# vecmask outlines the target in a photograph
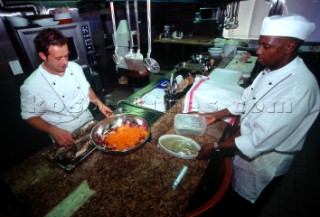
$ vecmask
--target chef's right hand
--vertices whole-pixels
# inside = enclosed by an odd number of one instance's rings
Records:
[[[209,113],[207,114],[199,114],[200,116],[204,116],[206,120],[206,124],[209,125],[217,121],[218,118],[213,114],[215,113]]]
[[[56,143],[60,145],[65,147],[69,145],[73,144],[74,140],[70,132],[60,128],[54,127],[53,128],[50,134],[54,139]]]
[[[211,157],[211,156],[214,152],[214,145],[212,144],[205,144],[205,145],[201,147],[201,149],[198,153],[197,158],[198,160],[207,159]]]

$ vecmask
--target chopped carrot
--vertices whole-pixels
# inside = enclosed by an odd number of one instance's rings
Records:
[[[113,150],[125,150],[129,148],[131,148],[137,145],[145,139],[148,135],[148,131],[144,129],[136,127],[122,126],[118,128],[113,132],[109,134],[108,135],[105,140],[107,147]]]

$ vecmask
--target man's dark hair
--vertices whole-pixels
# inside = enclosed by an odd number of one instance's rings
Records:
[[[48,48],[49,50],[49,46],[62,46],[66,44],[67,44],[67,39],[58,29],[52,28],[48,28],[44,29],[38,34],[34,40],[34,42],[37,53],[42,52],[47,56],[49,55]]]

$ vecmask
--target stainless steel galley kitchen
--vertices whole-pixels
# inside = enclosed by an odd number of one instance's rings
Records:
[[[229,184],[232,171],[230,158],[218,157],[210,161],[198,161],[191,156],[182,157],[163,148],[161,144],[161,136],[180,134],[199,145],[228,138],[233,129],[233,121],[220,121],[210,127],[195,125],[198,121],[182,115],[193,114],[215,108],[204,105],[214,97],[220,106],[226,105],[249,85],[262,68],[257,62],[258,37],[262,21],[266,16],[294,13],[301,14],[317,26],[315,31],[299,50],[299,55],[319,81],[320,26],[318,12],[320,8],[320,2],[312,0],[116,0],[71,0],[67,1],[51,0],[19,1],[0,0],[0,57],[1,135],[3,139],[0,150],[1,199],[0,216],[58,216],[62,213],[67,216],[214,216],[214,208],[224,195]],[[91,86],[100,100],[113,109],[116,117],[123,115],[130,119],[149,127],[149,133],[144,141],[126,153],[109,152],[95,146],[71,164],[60,164],[47,158],[44,154],[53,146],[49,136],[31,127],[20,116],[20,87],[24,81],[41,63],[33,45],[33,40],[40,31],[48,27],[57,28],[68,38],[69,60],[79,64]],[[319,147],[317,147],[319,123],[319,117],[309,132],[305,146],[283,184],[258,216],[310,216],[311,211],[319,211],[320,191],[315,183],[319,183]],[[92,103],[89,108],[95,119],[94,124],[106,119]],[[209,88],[212,94],[211,98],[202,84],[206,78],[216,81],[218,85]],[[202,185],[212,181],[212,186],[203,193]],[[79,194],[85,195],[81,200],[71,203]]]

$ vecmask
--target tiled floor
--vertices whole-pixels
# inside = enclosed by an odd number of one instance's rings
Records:
[[[301,152],[299,152],[290,170],[285,176],[261,212],[260,212],[259,217],[313,217],[320,216],[320,143],[320,136],[319,132],[320,126],[320,119],[319,116],[317,120],[313,125],[308,134],[306,142]],[[126,91],[121,90],[121,88],[115,88],[111,94],[121,99],[121,95],[126,95]],[[150,74],[150,80],[153,81],[158,79],[161,74]],[[208,216],[217,216],[209,214]]]

